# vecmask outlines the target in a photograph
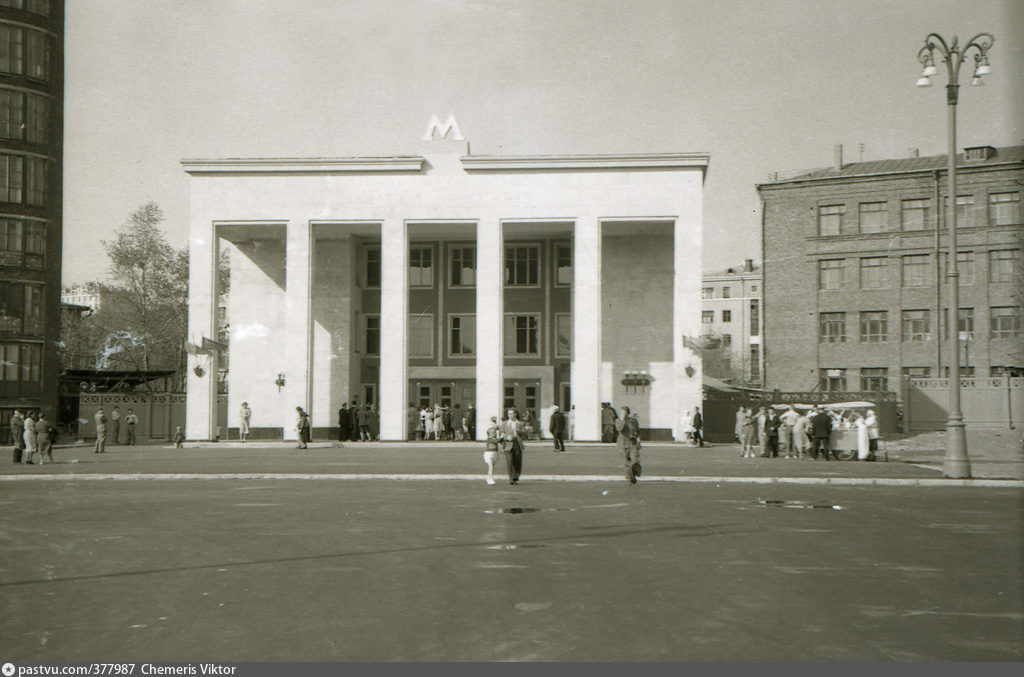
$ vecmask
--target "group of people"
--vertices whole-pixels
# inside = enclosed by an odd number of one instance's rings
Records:
[[[43,464],[47,458],[53,464],[52,446],[56,433],[56,429],[48,420],[43,412],[29,411],[23,414],[20,409],[15,409],[9,421],[14,463],[34,464],[36,453],[39,457],[38,464]]]
[[[350,405],[343,404],[338,413],[339,431],[339,441],[373,441],[379,439],[380,423],[379,413],[374,405],[366,403],[361,406],[354,399]]]
[[[703,435],[703,418],[699,407],[695,407],[694,411],[685,410],[681,420],[681,428],[683,435],[683,442],[688,446],[704,447],[706,444]]]
[[[122,418],[118,405],[114,405],[109,419],[101,405],[93,416],[96,433],[94,453],[105,453],[108,440],[113,445],[120,445],[120,425]],[[137,440],[138,417],[130,407],[124,417],[126,432],[126,445],[135,445]]]
[[[409,431],[411,438],[418,441],[429,440],[447,440],[451,441],[474,440],[476,436],[476,412],[473,404],[469,404],[464,411],[458,402],[452,407],[446,404],[437,403],[432,407],[426,404],[417,410],[414,405],[410,403],[409,408]]]
[[[815,406],[806,413],[801,413],[791,405],[780,415],[774,408],[761,407],[759,411],[742,407],[737,411],[735,434],[741,446],[741,458],[761,457],[774,459],[784,452],[786,459],[823,458],[828,462],[830,453],[836,455],[836,449],[832,448],[831,437],[834,430],[856,430],[857,457],[862,460],[873,460],[879,438],[877,417],[874,410],[868,410],[866,415],[855,414],[852,422],[834,412]]]

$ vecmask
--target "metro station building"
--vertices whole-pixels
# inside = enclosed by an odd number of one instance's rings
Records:
[[[637,411],[647,439],[678,439],[681,413],[701,404],[702,363],[686,339],[700,334],[703,184],[710,157],[704,153],[548,156],[473,156],[451,116],[444,127],[434,118],[415,155],[329,159],[221,159],[181,161],[190,178],[190,342],[197,346],[218,334],[217,261],[221,251],[229,251],[227,414],[227,435],[235,438],[241,401],[251,406],[253,438],[294,439],[297,405],[311,413],[315,440],[336,432],[339,407],[354,400],[379,408],[381,440],[406,440],[411,434],[410,405],[476,406],[478,438],[484,435],[488,419],[509,407],[533,411],[546,432],[553,404],[573,413],[577,441],[599,441],[602,401]],[[187,389],[187,438],[212,440],[217,434],[217,373],[222,351],[208,350],[190,355]]]

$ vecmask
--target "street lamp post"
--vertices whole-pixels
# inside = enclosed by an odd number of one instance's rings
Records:
[[[950,314],[959,325],[959,278],[957,257],[956,178],[956,108],[958,97],[960,68],[970,50],[974,49],[975,72],[971,84],[975,86],[983,85],[982,77],[990,73],[987,54],[995,39],[990,33],[979,33],[960,49],[957,36],[948,44],[939,34],[931,33],[926,37],[924,46],[917,55],[924,69],[916,84],[920,87],[930,86],[930,77],[938,72],[933,54],[938,51],[946,65],[949,77],[947,87],[948,133],[948,215],[950,245],[947,268]],[[967,478],[971,476],[960,396],[959,340],[950,340],[951,346],[949,384],[949,412],[946,431],[946,452],[943,467],[944,476],[954,478]]]

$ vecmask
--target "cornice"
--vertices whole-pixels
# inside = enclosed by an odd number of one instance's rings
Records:
[[[191,175],[204,174],[295,174],[382,172],[418,172],[423,169],[425,158],[417,156],[398,157],[317,158],[268,158],[184,159],[180,162],[185,171]]]
[[[466,156],[461,158],[463,167],[468,171],[480,170],[501,171],[515,170],[520,171],[571,170],[589,169],[610,170],[663,168],[699,168],[703,171],[707,170],[710,158],[709,153],[667,153],[661,154],[619,155],[501,156]]]

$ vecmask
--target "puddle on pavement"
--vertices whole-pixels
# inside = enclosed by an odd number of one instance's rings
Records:
[[[842,506],[826,503],[809,503],[805,501],[797,500],[769,499],[765,499],[757,498],[757,505],[762,507],[801,509],[819,509],[844,510]]]
[[[512,515],[524,514],[540,512],[542,510],[538,508],[532,508],[513,507],[509,508],[499,508],[492,510],[485,510],[484,514],[514,514]]]
[[[511,551],[533,549],[549,547],[545,544],[498,544],[494,545],[486,546],[486,550]]]

